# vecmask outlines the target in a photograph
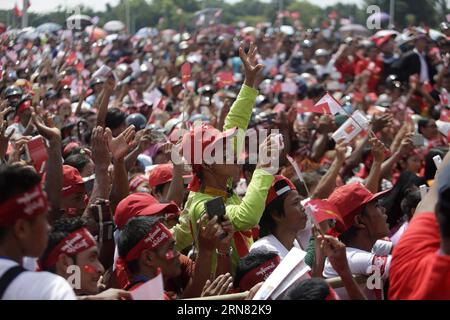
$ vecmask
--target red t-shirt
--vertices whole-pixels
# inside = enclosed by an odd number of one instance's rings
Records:
[[[430,212],[426,212],[416,216],[412,220],[408,228],[393,251],[393,257],[390,268],[389,283],[390,281],[389,295],[389,299],[414,300],[423,300],[427,299],[436,300],[450,300],[450,255],[445,255],[440,252],[440,240],[438,224],[434,213]]]

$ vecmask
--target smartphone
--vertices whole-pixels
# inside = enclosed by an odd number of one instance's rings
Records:
[[[42,136],[39,135],[34,137],[26,144],[25,151],[27,159],[33,162],[36,169],[38,173],[43,173],[45,163],[48,158],[47,150],[46,147],[45,142]]]
[[[213,199],[206,202],[205,205],[206,212],[208,215],[209,219],[211,219],[215,216],[217,216],[218,217],[217,222],[222,222],[226,213],[225,206],[224,202],[222,197],[217,197]]]
[[[416,147],[420,147],[424,146],[424,138],[422,134],[415,134],[414,136],[413,134],[412,141],[414,146]]]

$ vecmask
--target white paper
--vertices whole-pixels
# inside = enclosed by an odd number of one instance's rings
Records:
[[[162,97],[162,93],[156,88],[152,90],[152,91],[143,93],[143,100],[147,105],[152,106],[152,105],[156,107],[161,99]]]
[[[276,300],[279,296],[288,290],[292,285],[298,281],[309,279],[310,277],[308,273],[311,269],[304,261],[301,261],[291,272],[282,282],[274,292],[272,293],[271,298],[272,300]]]
[[[96,77],[106,78],[112,73],[112,69],[106,65],[102,65],[98,70],[93,73],[92,78],[98,78]]]
[[[450,122],[446,122],[439,120],[435,122],[437,123],[436,124],[440,133],[447,137],[450,130]]]
[[[363,129],[367,130],[370,124],[369,120],[358,110],[353,113],[352,118],[347,119],[337,130],[333,133],[332,138],[337,142],[342,139],[347,143],[351,142],[356,136],[360,134]]]
[[[297,279],[303,275],[302,273],[294,275],[289,277],[292,271],[297,270],[296,267],[299,266],[306,256],[306,252],[305,252],[298,248],[293,247],[277,267],[272,273],[265,281],[262,286],[254,296],[253,300],[265,300],[269,299],[278,287],[285,288],[293,279]],[[306,268],[301,268],[298,270],[302,271]],[[277,291],[278,294],[282,293],[281,289],[280,291],[281,292]]]
[[[133,300],[164,300],[164,296],[163,279],[161,271],[158,276],[146,282],[136,289],[130,292]]]

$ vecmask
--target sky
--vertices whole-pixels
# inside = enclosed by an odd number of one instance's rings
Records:
[[[96,10],[104,10],[106,2],[112,5],[116,5],[120,0],[52,0],[30,0],[31,4],[30,11],[35,12],[46,12],[54,10],[58,5],[73,7],[79,4],[83,4],[90,7],[94,8]],[[309,0],[310,2],[323,7],[334,4],[338,2],[347,3],[354,3],[361,4],[364,0]],[[16,1],[21,9],[22,5],[22,0],[0,0],[0,10],[11,9],[13,8]],[[239,0],[228,0],[230,3],[235,2]]]

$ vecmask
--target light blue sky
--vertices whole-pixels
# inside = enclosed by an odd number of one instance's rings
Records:
[[[30,0],[31,4],[30,11],[39,12],[45,12],[50,11],[54,9],[59,5],[72,7],[79,4],[83,4],[92,7],[97,10],[104,10],[106,2],[113,5],[117,4],[120,0]],[[363,2],[363,0],[308,0],[317,5],[321,6],[325,6],[339,2],[346,3],[357,3],[359,4]],[[22,7],[22,0],[0,0],[0,9],[12,9],[16,1],[19,5],[19,7]],[[227,0],[230,2],[235,2],[238,0]]]

